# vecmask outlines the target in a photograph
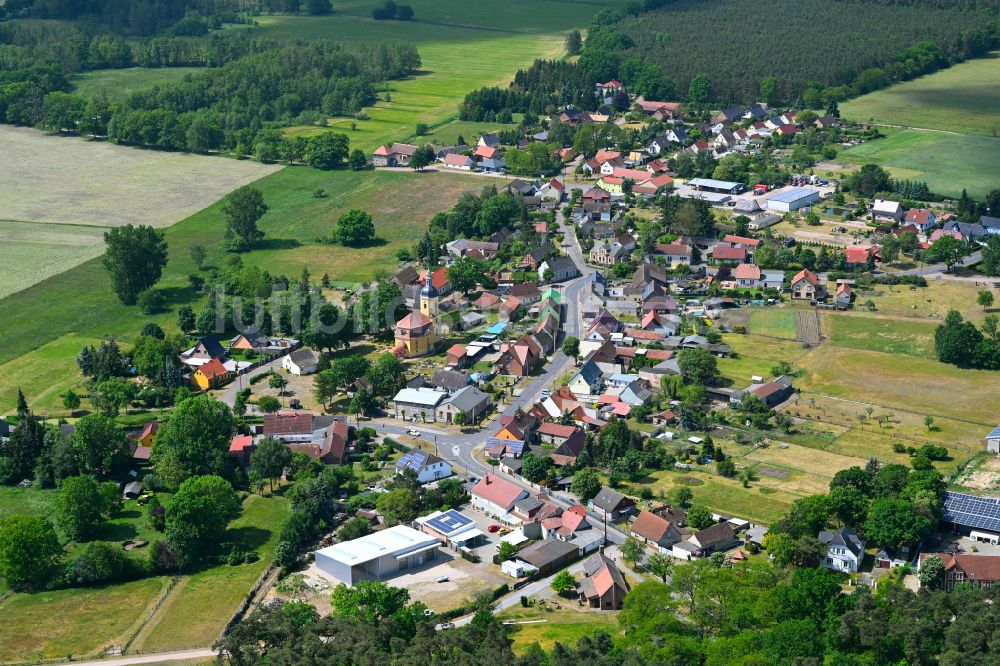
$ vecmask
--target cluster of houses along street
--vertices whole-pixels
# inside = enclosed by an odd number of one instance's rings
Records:
[[[582,597],[595,609],[618,609],[629,587],[619,564],[606,550],[626,536],[639,540],[649,551],[687,560],[723,553],[738,561],[764,544],[768,526],[718,514],[707,528],[691,528],[684,507],[634,499],[607,485],[585,502],[571,493],[575,466],[588,441],[615,420],[640,417],[653,426],[648,437],[685,446],[675,401],[664,409],[656,397],[666,378],[682,374],[678,358],[684,350],[700,349],[720,358],[734,354],[718,333],[728,327],[727,312],[749,303],[768,308],[785,299],[844,309],[852,307],[856,282],[805,268],[787,273],[757,263],[768,243],[788,247],[788,240],[762,231],[827,199],[834,187],[814,178],[779,187],[706,178],[679,179],[669,171],[668,155],[710,153],[716,157],[757,150],[774,136],[793,136],[805,128],[792,115],[763,106],[723,109],[706,123],[685,121],[678,105],[637,98],[633,111],[663,124],[664,131],[638,150],[599,149],[592,155],[578,155],[564,147],[559,156],[587,181],[584,186],[566,177],[498,179],[498,190],[521,199],[532,218],[528,230],[503,229],[485,238],[454,238],[425,266],[405,264],[386,278],[400,289],[404,311],[391,326],[391,342],[380,347],[406,364],[406,385],[380,398],[379,426],[421,438],[454,436],[463,428],[480,433],[482,444],[475,453],[490,473],[461,475],[469,502],[315,551],[316,565],[323,574],[343,583],[392,578],[408,570],[437,565],[441,548],[518,579],[546,577],[570,565],[577,566]],[[302,377],[317,372],[321,356],[296,340],[251,332],[223,341],[208,335],[180,354],[188,379],[197,390],[217,389],[268,362],[274,371]],[[228,454],[245,469],[262,438],[273,438],[330,466],[350,463],[357,452],[346,418],[290,408],[262,415],[260,423],[232,439]],[[747,217],[746,231],[641,244],[633,214],[667,192]],[[905,208],[896,201],[877,199],[870,206],[872,221],[888,235],[914,231],[923,247],[948,234],[969,242],[1000,231],[1000,219],[986,217],[973,225],[936,210]],[[734,386],[706,386],[713,408],[724,409],[754,395],[768,408],[777,408],[796,395],[792,377],[754,377]],[[495,134],[482,134],[475,146],[436,147],[441,169],[504,174],[504,150]],[[446,444],[432,451],[410,448],[393,463],[395,474],[413,474],[420,484],[436,484],[461,472]],[[1000,540],[1000,522],[988,519],[995,507],[958,497],[946,506],[945,522],[974,539]],[[866,554],[863,537],[848,527],[816,534],[828,549],[820,564],[843,573],[856,573]],[[1000,575],[999,566],[968,553],[944,555],[951,583],[972,576],[983,585]],[[448,267],[468,257],[489,265],[489,286],[466,294],[452,288]],[[836,246],[846,271],[869,268],[881,258],[872,243]],[[407,167],[418,146],[393,142],[374,151],[375,167]],[[505,408],[558,359],[568,369],[512,412]],[[576,127],[589,123],[625,123],[621,116],[563,109],[557,121]],[[915,552],[878,552],[877,569],[920,563]],[[133,456],[147,460],[157,429],[155,424],[133,437]],[[553,471],[541,484],[525,478],[525,461],[544,457]],[[562,354],[569,316],[579,320],[578,351],[569,359]],[[595,95],[612,98],[623,88],[617,80],[597,85]],[[499,543],[514,545],[516,555],[492,565]],[[834,127],[839,120],[829,115],[813,121],[818,128]],[[528,250],[502,262],[515,242],[526,245]],[[545,132],[522,137],[519,143],[548,141]],[[346,393],[371,388],[362,377]],[[369,510],[363,515],[379,528],[378,516]]]

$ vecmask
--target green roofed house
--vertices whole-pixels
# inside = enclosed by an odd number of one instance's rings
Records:
[[[549,287],[541,293],[541,298],[539,299],[543,301],[548,298],[553,299],[556,303],[561,304],[562,302],[562,297],[560,292],[556,288]]]

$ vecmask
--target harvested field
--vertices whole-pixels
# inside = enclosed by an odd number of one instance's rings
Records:
[[[24,222],[1,220],[0,225],[0,298],[28,287],[44,279],[80,264],[103,253],[103,229],[99,227],[39,222]]]
[[[815,345],[820,344],[820,332],[819,321],[817,313],[811,310],[805,311],[795,311],[796,340],[800,342]]]
[[[6,219],[35,222],[52,222],[110,227],[140,223],[160,227],[168,226],[204,208],[238,187],[280,169],[280,165],[264,165],[252,162],[138,149],[76,138],[51,136],[28,128],[0,126],[0,143],[5,157],[0,161],[0,209]]]

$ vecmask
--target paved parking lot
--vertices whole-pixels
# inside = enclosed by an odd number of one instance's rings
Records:
[[[980,542],[966,537],[948,533],[934,533],[928,537],[922,550],[924,552],[973,553],[988,555],[1000,555],[1000,545]]]

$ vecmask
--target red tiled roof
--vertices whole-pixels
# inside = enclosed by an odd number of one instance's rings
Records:
[[[470,158],[465,155],[455,153],[446,155],[443,161],[443,164],[449,166],[470,166]]]
[[[647,510],[643,510],[636,519],[631,527],[631,531],[652,542],[658,542],[665,536],[670,526],[670,522],[663,518]]]
[[[612,175],[615,177],[631,179],[638,182],[642,182],[648,179],[652,175],[647,171],[643,170],[631,169],[623,167],[617,167],[613,169]]]
[[[931,210],[912,208],[908,210],[905,218],[907,222],[916,222],[921,225],[926,225],[933,214]]]
[[[524,491],[520,487],[493,474],[486,474],[471,491],[472,494],[499,506],[509,509],[521,496]]]
[[[757,247],[760,245],[761,241],[757,239],[729,234],[724,237],[723,242],[734,243],[745,245],[752,247]]]
[[[655,250],[657,254],[676,256],[690,256],[692,252],[691,246],[681,243],[659,244],[658,242],[655,246]]]
[[[739,247],[732,247],[717,245],[712,250],[712,255],[715,260],[732,260],[743,261],[746,257],[746,252],[745,248]]]
[[[569,425],[565,425],[549,422],[543,422],[537,431],[541,434],[555,437],[566,438],[573,434],[577,429],[576,427]]]
[[[919,558],[922,563],[926,557],[936,556],[941,560],[946,572],[956,569],[964,573],[967,580],[988,581],[994,581],[1000,579],[1000,556],[993,556],[977,554],[922,553]]]
[[[601,164],[609,160],[619,158],[621,157],[621,153],[619,151],[615,151],[602,149],[597,151],[594,160]]]
[[[479,145],[475,151],[474,150],[474,155],[481,157],[485,159],[492,159],[498,152],[496,148],[488,146],[483,145]]]
[[[739,279],[746,279],[759,280],[761,276],[761,272],[759,267],[753,264],[748,264],[744,263],[737,266],[734,272],[734,278]]]
[[[433,323],[433,320],[432,320],[421,312],[415,310],[406,315],[403,319],[396,323],[396,327],[405,331],[409,330],[418,329]]]
[[[198,369],[206,378],[210,380],[220,376],[223,376],[229,373],[222,362],[218,359],[213,359],[208,362],[198,367]]]
[[[870,247],[851,246],[844,249],[844,255],[848,264],[865,264],[872,252],[872,248]]]
[[[432,285],[437,289],[441,289],[449,283],[447,272],[447,267],[442,267],[432,273]],[[426,281],[426,269],[420,273],[420,283],[423,285]]]
[[[465,355],[466,351],[466,347],[461,344],[455,344],[447,350],[447,356],[453,356],[459,358]]]
[[[814,286],[818,285],[818,277],[808,269],[803,269],[795,275],[791,281],[791,284],[794,285],[804,279]]]
[[[303,434],[311,433],[312,429],[313,415],[308,413],[279,412],[272,414],[265,414],[263,426],[263,435],[280,435]]]
[[[253,442],[252,436],[247,435],[243,436],[239,436],[233,437],[229,448],[229,452],[243,452],[247,447],[252,446]]]

